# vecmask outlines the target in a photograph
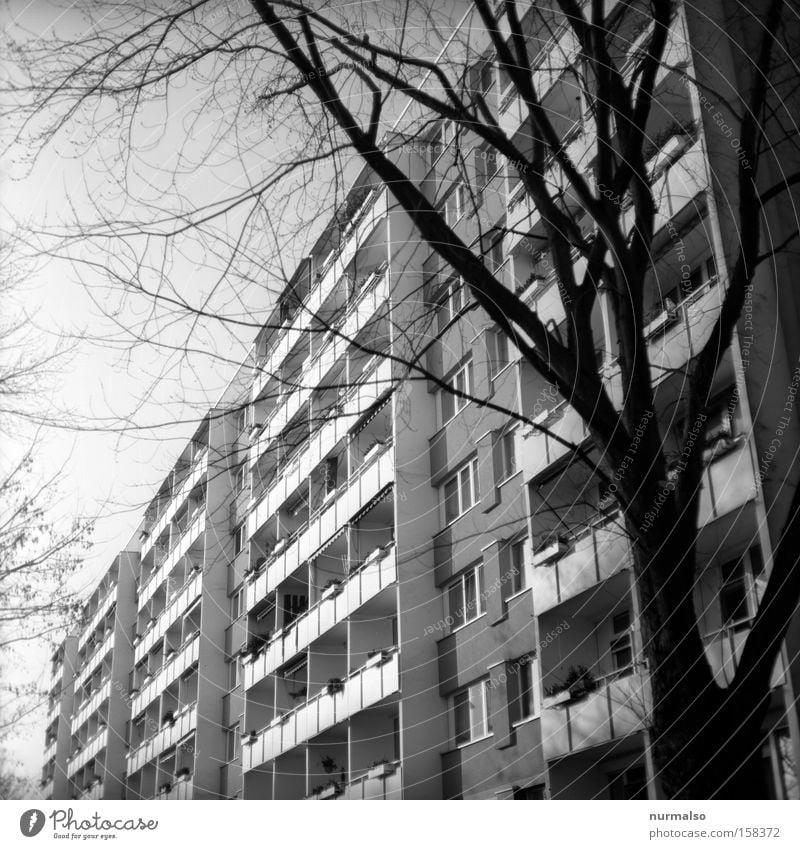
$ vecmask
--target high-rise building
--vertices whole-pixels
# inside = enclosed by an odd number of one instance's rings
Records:
[[[360,799],[365,798],[657,798],[660,792],[649,753],[646,717],[650,695],[629,546],[612,493],[571,459],[564,441],[593,450],[581,419],[519,354],[415,230],[388,190],[365,168],[284,288],[247,362],[186,447],[145,514],[139,546],[121,556],[91,602],[86,629],[60,651],[79,665],[74,684],[65,668],[53,697],[46,778],[53,778],[52,795],[125,792],[126,798]],[[773,423],[758,428],[766,410],[781,410],[795,380],[797,295],[775,281],[783,266],[758,270],[758,290],[719,369],[704,455],[696,603],[709,662],[720,685],[730,681],[766,581],[785,509]],[[646,337],[657,370],[657,416],[666,433],[680,432],[680,370],[708,332],[728,279],[735,234],[727,203],[728,182],[735,181],[736,151],[693,84],[738,71],[724,40],[711,40],[708,18],[679,3],[657,85],[647,162],[660,211],[651,268],[645,284]],[[558,333],[565,316],[541,218],[515,171],[440,121],[412,144],[393,144],[394,154],[468,244],[479,244],[486,263]],[[575,162],[591,174],[594,120],[570,71],[581,53],[570,29],[557,21],[542,39],[532,11],[524,22],[536,47],[537,91]],[[762,762],[770,796],[796,799],[800,625],[795,622],[774,673]],[[522,103],[486,53],[472,73],[505,132],[526,149]],[[620,385],[615,335],[605,294],[593,312],[597,368],[614,396]],[[648,36],[646,4],[630,4],[616,28],[631,57]],[[771,360],[754,352],[751,324],[768,321],[775,348]],[[71,719],[77,752],[66,758],[62,725]],[[122,731],[111,708],[124,698],[128,730]],[[785,444],[800,444],[795,422],[782,427]],[[783,226],[779,208],[768,214],[778,244]],[[561,199],[581,222],[577,202],[566,189]],[[504,236],[478,241],[495,224]],[[137,572],[124,592],[122,575]],[[724,30],[722,4],[712,4]]]

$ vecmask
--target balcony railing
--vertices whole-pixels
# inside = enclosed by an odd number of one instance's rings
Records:
[[[188,473],[174,494],[166,500],[163,507],[148,533],[142,545],[141,552],[142,560],[146,557],[155,542],[161,535],[185,501],[192,490],[207,472],[208,468],[208,448],[205,448],[194,460]],[[139,595],[143,594],[149,581],[153,576],[152,575],[144,582]]]
[[[279,717],[259,732],[253,741],[246,741],[242,747],[242,758],[243,770],[249,770],[269,761],[342,721],[380,702],[399,691],[399,656],[396,648],[377,656],[344,680],[341,691],[332,694],[324,690],[293,710]]]
[[[308,399],[327,373],[339,359],[363,325],[389,297],[388,274],[385,270],[375,274],[375,281],[365,286],[354,303],[345,314],[338,329],[338,335],[334,335],[311,360],[307,368],[303,368],[302,384],[284,392],[273,410],[258,431],[258,438],[251,447],[250,461],[253,465]]]
[[[132,715],[137,716],[157,698],[169,685],[179,677],[194,663],[199,660],[199,631],[187,640],[175,656],[170,660],[151,678],[147,684],[142,686],[138,695],[132,700]]]
[[[71,777],[80,769],[99,754],[106,747],[108,740],[108,728],[104,726],[97,731],[93,737],[86,742],[78,752],[72,754],[68,761],[68,773]]]
[[[167,575],[172,571],[177,563],[188,551],[200,535],[205,530],[206,520],[206,509],[201,509],[194,516],[187,528],[170,548],[164,552],[164,556],[161,562],[140,588],[138,601],[139,609],[143,608],[166,579]]]
[[[134,662],[138,663],[150,650],[172,625],[200,595],[202,587],[202,573],[198,572],[192,574],[159,615],[156,620],[142,636],[139,642],[135,644],[134,653]]]
[[[100,643],[96,645],[92,653],[83,663],[77,678],[75,680],[75,689],[79,689],[89,676],[96,670],[99,663],[105,656],[109,652],[113,650],[114,646],[114,633],[113,629],[106,633]]]
[[[56,756],[58,742],[57,737],[52,739],[52,742],[46,743],[44,751],[44,762],[47,763]]]
[[[338,798],[345,800],[398,800],[402,798],[402,771],[399,760],[371,768],[358,777],[352,780],[344,787],[343,792]]]
[[[722,687],[728,687],[733,680],[744,645],[749,635],[752,624],[752,618],[747,618],[727,625],[722,628],[707,634],[703,638],[707,658],[716,682]],[[784,671],[782,658],[778,656],[773,669],[770,686],[774,688],[784,683]]]
[[[629,539],[619,517],[589,527],[559,551],[554,543],[552,559],[546,559],[550,549],[546,549],[534,557],[533,584],[537,610],[539,615],[593,587],[632,564]]]
[[[253,662],[245,666],[244,678],[246,688],[250,688],[289,660],[368,601],[397,580],[397,572],[394,545],[391,548],[368,560],[354,571],[342,584],[332,588],[330,594],[322,598],[274,637]]]
[[[80,800],[85,800],[92,801],[101,800],[103,797],[103,782],[100,780],[93,782],[89,788],[82,791],[79,796]]]
[[[195,729],[197,716],[196,703],[185,707],[175,716],[173,724],[158,731],[127,754],[129,775],[139,770],[147,763],[172,746],[178,743]]]
[[[74,733],[89,719],[92,714],[96,712],[104,701],[110,697],[111,691],[111,679],[109,674],[100,685],[90,696],[87,700],[82,703],[78,710],[74,715],[71,725],[72,734]]]
[[[193,797],[193,780],[190,776],[188,779],[177,780],[172,782],[169,789],[159,790],[156,800],[191,800]]]
[[[636,670],[622,678],[618,672],[595,681],[595,689],[577,699],[550,706],[544,701],[541,717],[542,741],[545,758],[552,759],[623,737],[643,729],[650,705],[649,687],[646,673]]]
[[[114,581],[108,588],[103,598],[101,599],[95,612],[82,630],[79,642],[80,645],[84,644],[90,635],[97,627],[101,621],[107,614],[111,606],[116,600],[117,581]]]
[[[336,412],[316,430],[278,472],[277,476],[253,499],[254,509],[259,512],[257,521],[260,527],[302,483],[319,463],[348,432],[355,420],[374,403],[383,391],[391,385],[391,361],[378,359],[360,382],[350,390],[337,406],[341,412]]]
[[[394,481],[394,461],[393,450],[391,443],[381,454],[374,457],[355,472],[334,498],[322,506],[321,510],[310,518],[307,527],[276,556],[246,589],[248,612],[290,574],[306,561],[342,528],[350,518]],[[251,520],[258,520],[258,515],[256,511],[251,516]],[[251,526],[252,532],[258,529]]]

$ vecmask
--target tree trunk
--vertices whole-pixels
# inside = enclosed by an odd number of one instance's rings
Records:
[[[700,636],[693,596],[695,560],[694,534],[665,518],[670,530],[655,528],[643,535],[639,531],[634,547],[634,566],[641,611],[643,637],[652,693],[652,707],[649,723],[653,758],[663,794],[668,798],[700,799],[723,798],[758,798],[764,795],[760,755],[762,737],[761,727],[769,701],[769,692],[730,692],[716,684]]]

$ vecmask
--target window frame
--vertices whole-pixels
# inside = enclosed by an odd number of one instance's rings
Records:
[[[490,700],[490,680],[486,676],[454,692],[449,698],[449,711],[451,730],[451,739],[453,747],[458,749],[491,737],[493,733],[491,721]],[[467,724],[465,729],[459,731],[459,708],[465,704],[467,712]],[[479,699],[474,697],[479,694]]]
[[[506,601],[520,593],[528,589],[526,576],[525,546],[528,544],[529,538],[526,534],[512,539],[507,544],[508,569],[507,574],[509,577],[508,584],[509,590],[505,599]],[[515,561],[515,552],[520,551],[521,562],[518,567]]]
[[[243,521],[236,527],[232,533],[233,541],[233,553],[234,557],[238,557],[241,552],[245,550],[247,542],[246,521]]]
[[[485,593],[483,569],[483,563],[480,559],[463,570],[444,586],[447,614],[446,620],[450,634],[471,623],[485,614]],[[453,609],[452,598],[454,590],[458,590],[460,595],[459,605]],[[473,585],[474,599],[470,600],[470,591],[468,586],[471,581]],[[474,615],[468,615],[474,606]],[[456,618],[456,613],[461,613],[460,617]]]
[[[536,681],[533,668],[536,658],[534,654],[528,654],[516,659],[511,665],[508,676],[509,688],[509,709],[512,726],[517,726],[537,717],[538,713],[536,709]],[[524,688],[520,683],[525,677]],[[523,675],[519,674],[524,670],[528,671]]]
[[[463,464],[444,480],[440,486],[440,499],[442,514],[443,526],[448,527],[463,516],[479,503],[480,499],[478,464],[477,457],[473,456]],[[450,515],[448,511],[448,502],[450,498],[447,493],[447,488],[455,483],[455,499],[457,503],[457,513]],[[470,503],[466,504],[463,498],[465,488],[462,476],[466,473],[470,488]]]
[[[438,392],[439,398],[437,406],[440,419],[439,427],[442,428],[455,418],[459,413],[469,405],[471,401],[441,386]],[[470,354],[464,359],[442,381],[457,391],[472,395],[474,388],[474,370],[472,356]],[[448,413],[445,407],[445,403],[452,403],[452,412]],[[462,386],[458,385],[459,378],[463,378]]]
[[[613,673],[615,677],[624,677],[633,671],[635,660],[633,638],[633,622],[631,612],[628,607],[610,616],[612,634],[609,643],[609,655]],[[627,663],[619,663],[617,657],[627,652],[629,659]],[[617,622],[624,617],[626,624],[619,629]]]

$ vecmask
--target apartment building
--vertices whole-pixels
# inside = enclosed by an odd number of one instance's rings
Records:
[[[510,410],[591,451],[591,441],[581,421],[473,303],[458,277],[420,239],[389,193],[365,168],[286,284],[248,359],[185,448],[145,514],[140,540],[124,558],[135,574],[119,640],[87,657],[87,631],[59,651],[92,680],[53,671],[64,687],[49,728],[48,760],[53,798],[84,792],[104,768],[101,797],[116,779],[128,798],[190,799],[659,798],[645,727],[649,691],[629,545],[611,494],[572,463],[562,443],[501,411]],[[727,278],[735,237],[726,207],[736,154],[685,74],[699,80],[738,73],[733,57],[720,45],[713,68],[696,48],[709,43],[709,19],[678,5],[648,135],[654,140],[648,163],[660,208],[654,267],[646,280],[647,337],[658,372],[658,417],[679,432],[679,370],[707,333]],[[697,603],[707,654],[720,683],[730,680],[769,571],[784,505],[777,497],[781,458],[765,476],[761,464],[775,434],[758,424],[764,409],[781,409],[793,379],[793,333],[800,311],[789,287],[774,285],[765,266],[753,310],[768,317],[780,355],[759,356],[743,325],[717,376],[717,402],[705,449]],[[397,162],[414,176],[465,242],[477,245],[496,273],[556,329],[565,321],[552,263],[540,246],[545,226],[514,171],[440,123],[422,145],[392,144]],[[580,53],[567,27],[529,32],[540,53],[537,88],[573,160],[591,172],[593,121],[569,71]],[[796,797],[800,628],[795,623],[775,672],[763,763],[772,797]],[[69,686],[89,701],[106,674],[125,683],[124,765],[110,776],[111,746],[67,763],[68,789],[56,781],[63,721],[92,753],[104,708],[71,708]],[[522,106],[486,53],[471,72],[505,131],[526,148]],[[616,398],[620,394],[615,335],[604,294],[593,312],[598,368]],[[630,9],[618,37],[632,56],[649,32]],[[446,391],[441,384],[493,402],[491,410]],[[472,184],[481,200],[478,214],[471,214],[465,186]],[[788,423],[784,442],[800,443],[796,425]],[[494,223],[506,230],[502,239],[484,237]],[[416,356],[425,367],[422,376],[405,365]],[[565,186],[564,203],[577,214],[578,204]],[[769,225],[782,232],[779,211]]]

